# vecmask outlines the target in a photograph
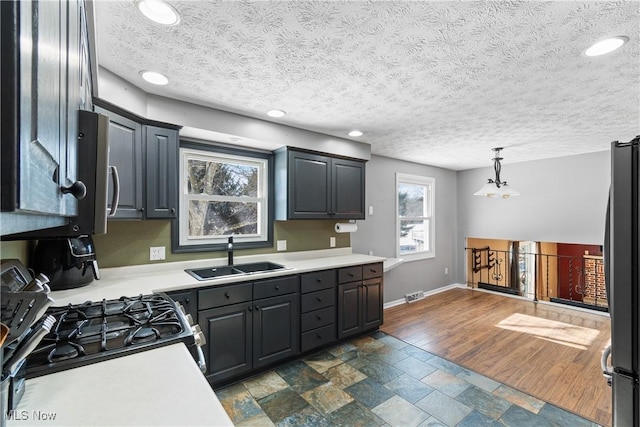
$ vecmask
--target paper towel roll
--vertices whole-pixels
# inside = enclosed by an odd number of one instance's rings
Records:
[[[355,232],[359,229],[358,228],[356,223],[336,223],[335,226],[335,231],[338,233],[344,233]]]

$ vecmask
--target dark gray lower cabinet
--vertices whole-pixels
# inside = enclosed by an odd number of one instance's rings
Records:
[[[347,337],[379,327],[383,322],[383,287],[382,268],[381,264],[371,266],[357,267],[350,267],[339,270],[339,283],[350,278],[360,279],[363,277],[362,268],[365,272],[364,277],[372,277],[368,279],[338,284],[338,340]]]
[[[352,282],[354,283],[343,284],[338,286],[338,337],[343,338],[357,333],[362,331],[362,297],[361,282]]]
[[[288,276],[280,278],[209,288],[198,291],[198,321],[207,341],[205,353],[207,364],[206,378],[213,384],[244,374],[250,371],[299,354],[300,350],[300,328],[299,276]]]
[[[299,354],[299,313],[298,294],[278,297],[254,301],[253,320],[253,367],[256,368],[267,365],[275,361]]]
[[[375,329],[383,323],[383,291],[382,262],[368,265],[317,271],[263,280],[216,286],[194,290],[177,291],[168,294],[190,311],[197,310],[197,321],[205,336],[207,343],[203,349],[207,364],[206,377],[211,384],[216,385],[250,374],[253,370],[263,368],[332,343],[340,339]]]
[[[198,317],[198,321],[207,341],[205,355],[207,366],[206,376],[209,381],[213,383],[245,373],[252,369],[252,301],[208,310],[200,311]]]

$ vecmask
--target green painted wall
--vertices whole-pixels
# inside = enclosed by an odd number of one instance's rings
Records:
[[[170,250],[171,246],[171,220],[149,220],[147,221],[109,221],[108,226],[108,231],[106,235],[97,235],[93,237],[97,256],[100,267],[111,267],[202,259],[227,257],[226,251],[172,254]],[[275,240],[287,240],[287,252],[292,252],[323,249],[329,249],[329,237],[336,236],[336,248],[350,247],[350,237],[348,233],[339,234],[334,231],[335,220],[319,220],[317,221],[275,221],[274,226],[274,247],[257,249],[237,250],[233,253],[237,256],[260,254],[276,252],[275,247]],[[149,262],[149,250],[150,246],[166,246],[166,260]]]
[[[109,221],[107,234],[93,236],[99,266],[103,268],[167,262],[227,257],[226,251],[172,254],[171,249],[171,220],[149,220],[147,221]],[[318,220],[316,221],[276,221],[274,225],[274,247],[234,251],[236,256],[260,254],[276,252],[275,245],[276,240],[287,240],[287,252],[329,249],[329,237],[336,236],[336,248],[350,247],[350,233],[337,234],[334,229],[335,220]],[[36,242],[22,241],[12,242],[0,242],[0,255],[1,259],[16,258],[28,265]],[[166,246],[166,260],[149,262],[149,250],[150,246]]]
[[[29,263],[33,245],[32,242],[26,241],[4,241],[0,243],[0,259],[18,259],[25,265]]]

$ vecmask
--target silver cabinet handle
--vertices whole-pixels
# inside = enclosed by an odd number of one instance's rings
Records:
[[[118,172],[116,166],[108,166],[111,173],[113,185],[113,191],[111,204],[111,208],[109,214],[110,218],[116,215],[117,209],[119,202],[120,184]]]

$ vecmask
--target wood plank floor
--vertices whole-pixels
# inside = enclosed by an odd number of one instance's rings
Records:
[[[611,390],[601,373],[600,358],[602,351],[610,342],[610,319],[605,316],[508,297],[470,289],[456,288],[430,296],[420,301],[387,309],[381,330],[402,340],[536,397],[606,426],[611,426]]]

